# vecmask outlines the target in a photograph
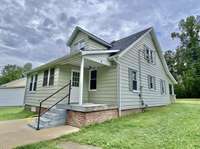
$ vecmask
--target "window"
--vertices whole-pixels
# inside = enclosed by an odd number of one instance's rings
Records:
[[[46,70],[44,71],[43,82],[43,86],[47,86],[48,82],[48,70]]]
[[[148,88],[150,89],[154,89],[155,91],[156,87],[156,82],[155,77],[148,75],[147,79],[148,77]]]
[[[75,71],[72,71],[72,86],[77,87],[79,87],[79,83],[80,73]]]
[[[38,75],[36,73],[34,81],[33,91],[36,91],[37,87],[37,83]]]
[[[160,82],[160,88],[161,94],[166,94],[166,90],[165,81],[161,79]]]
[[[155,64],[155,58],[154,60],[155,56],[154,51],[149,49],[149,48],[145,46],[144,57],[147,61],[149,63]]]
[[[154,63],[154,53],[151,49],[150,54],[150,62],[153,63]]]
[[[96,90],[97,82],[96,84],[97,80],[97,71],[95,70],[91,70],[90,73],[90,80],[89,78],[90,82],[90,90]]]
[[[135,70],[129,69],[129,89],[130,91],[134,91],[138,90],[137,83],[137,72]]]
[[[149,62],[149,50],[146,46],[146,50],[145,53],[146,51],[145,55],[146,53],[145,57],[148,62]]]
[[[51,68],[50,71],[49,84],[50,85],[54,85],[54,75],[55,69],[53,68]]]
[[[172,85],[173,84],[169,84],[169,92],[171,96],[173,93],[173,92],[172,89],[173,91]]]
[[[84,40],[81,40],[74,45],[76,51],[77,50],[83,50],[84,49],[86,45]]]
[[[36,91],[37,87],[37,82],[38,76],[36,73],[35,77],[33,74],[31,77],[29,88],[29,91]]]
[[[43,80],[43,87],[49,85],[50,86],[54,85],[54,80],[55,72],[55,68],[52,68],[44,71]]]
[[[31,76],[31,79],[29,87],[29,91],[32,91],[33,83],[33,76]]]

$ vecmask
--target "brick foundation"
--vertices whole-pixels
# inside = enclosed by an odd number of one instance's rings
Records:
[[[71,110],[67,111],[67,124],[72,126],[79,127],[86,126],[91,124],[105,122],[103,121],[109,120],[115,118],[119,117],[118,116],[118,109],[110,109],[101,111],[87,112],[73,111]]]
[[[118,107],[117,109],[117,107],[113,108],[114,107],[110,108],[109,107],[104,109],[103,110],[98,108],[92,108],[94,109],[87,108],[83,109],[73,108],[66,111],[67,113],[67,120],[66,124],[73,126],[78,127],[86,126],[92,124],[104,122],[104,121],[119,117]],[[121,111],[121,115],[119,116],[123,116],[130,115],[130,114],[142,112],[142,109],[127,109]],[[35,106],[25,105],[25,109],[30,110],[31,112],[31,108]],[[38,113],[39,109],[39,107],[34,107],[36,108],[36,112]],[[42,112],[47,109],[45,108],[43,108],[43,106],[41,112]],[[148,108],[150,108],[149,106]]]

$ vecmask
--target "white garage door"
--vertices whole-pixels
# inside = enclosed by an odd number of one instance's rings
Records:
[[[24,95],[25,89],[23,88],[7,88],[3,89],[5,88],[2,89],[1,87],[0,92],[0,106],[18,106],[23,105],[24,101]]]

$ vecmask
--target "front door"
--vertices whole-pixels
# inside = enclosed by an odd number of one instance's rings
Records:
[[[71,90],[70,99],[70,103],[78,103],[79,99],[79,84],[80,72],[77,70],[72,70],[71,73]]]

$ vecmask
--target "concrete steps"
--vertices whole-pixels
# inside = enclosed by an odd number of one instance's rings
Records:
[[[63,109],[54,108],[44,114],[40,117],[40,129],[45,128],[53,127],[61,125],[65,125],[66,121],[67,114],[66,116],[66,111],[67,110]],[[38,120],[37,118],[33,121],[34,122],[28,125],[31,126],[31,127],[36,129],[37,128],[37,124]]]

